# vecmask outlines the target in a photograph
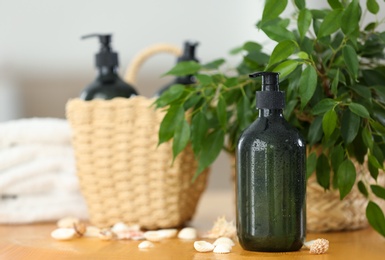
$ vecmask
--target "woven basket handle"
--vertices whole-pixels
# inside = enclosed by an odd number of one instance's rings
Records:
[[[124,75],[124,80],[129,83],[133,85],[136,85],[136,80],[138,72],[143,63],[150,57],[160,53],[168,53],[172,54],[176,56],[181,56],[182,52],[181,48],[178,47],[170,44],[164,43],[158,43],[160,44],[155,44],[144,49],[137,54],[133,59],[131,63],[126,70],[125,74]]]

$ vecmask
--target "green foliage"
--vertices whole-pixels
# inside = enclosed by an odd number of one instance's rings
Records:
[[[385,20],[377,0],[366,0],[365,5],[356,0],[328,0],[329,8],[321,9],[311,9],[307,4],[311,1],[299,0],[266,0],[261,20],[257,22],[257,28],[265,33],[276,46],[270,54],[265,52],[261,43],[250,41],[230,51],[234,55],[242,55],[242,61],[229,73],[221,68],[226,62],[221,58],[207,64],[199,64],[195,62],[185,62],[174,67],[166,74],[175,75],[194,75],[197,83],[186,87],[175,85],[165,92],[155,103],[157,107],[167,109],[167,113],[161,125],[159,133],[159,144],[174,139],[173,151],[175,158],[190,142],[199,165],[195,177],[214,162],[222,149],[234,154],[238,138],[243,130],[259,116],[255,108],[255,91],[260,90],[260,81],[250,79],[247,74],[258,71],[275,71],[281,73],[281,89],[286,92],[286,101],[285,118],[301,131],[307,142],[308,147],[307,176],[315,172],[317,180],[324,189],[334,188],[339,190],[341,199],[347,196],[356,182],[363,195],[370,200],[367,210],[367,216],[370,223],[378,232],[384,235],[384,215],[372,199],[376,197],[385,200],[385,188],[379,184],[369,185],[355,169],[353,161],[366,165],[371,177],[376,180],[384,169],[385,147],[385,32],[380,30],[380,26]],[[291,3],[294,11],[292,15],[284,12]],[[369,13],[373,18],[371,22],[363,17]]]

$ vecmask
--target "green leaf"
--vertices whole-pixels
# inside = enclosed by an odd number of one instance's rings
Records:
[[[268,67],[269,67],[275,64],[284,60],[294,53],[298,46],[297,43],[291,40],[285,40],[280,42],[279,42],[274,49],[272,53],[270,58]]]
[[[372,14],[376,14],[378,13],[380,8],[379,9],[379,5],[376,0],[367,0],[366,3],[367,8]]]
[[[340,144],[333,148],[330,154],[330,158],[332,167],[334,173],[333,178],[333,185],[334,187],[338,187],[338,178],[337,180],[338,174],[338,169],[341,164],[344,160],[345,155],[345,151]]]
[[[181,84],[176,84],[174,85],[173,85],[168,89],[162,93],[160,97],[155,101],[157,108],[164,107],[170,104],[174,101],[178,99],[183,93],[185,89],[185,86]]]
[[[178,124],[183,120],[184,116],[184,110],[182,106],[176,105],[172,105],[174,106],[170,106],[166,114],[161,123],[158,135],[159,135],[159,141],[158,145],[159,145],[171,139],[174,135],[175,129]]]
[[[362,128],[362,139],[365,145],[371,150],[373,149],[373,139],[372,135],[370,131],[367,127],[363,127],[365,128]]]
[[[327,14],[320,26],[318,33],[318,38],[321,38],[329,35],[337,31],[341,26],[341,21],[343,10],[341,9],[334,9],[334,10]]]
[[[360,13],[358,0],[352,0],[352,1],[345,10],[342,17],[341,24],[341,28],[343,32],[347,35],[351,34],[356,31],[359,27]]]
[[[378,161],[376,157],[370,154],[368,156],[368,162],[373,166],[378,169],[382,169],[383,168],[381,164]]]
[[[306,166],[307,172],[306,174],[307,180],[316,170],[317,157],[315,152],[312,152],[307,158],[307,162]]]
[[[299,11],[298,21],[297,26],[298,24],[298,29],[300,36],[300,37],[302,40],[308,31],[311,24],[312,18],[312,13],[307,9],[301,9],[300,13]]]
[[[221,97],[220,95],[216,109],[217,116],[220,124],[222,126],[223,130],[226,130],[227,121],[227,117],[226,104],[225,100],[222,95]]]
[[[315,70],[312,66],[307,66],[309,67],[306,67],[302,74],[299,84],[299,92],[301,100],[301,108],[303,109],[313,96],[316,89],[317,83],[317,74]]]
[[[372,192],[378,197],[385,200],[385,188],[378,185],[370,185]]]
[[[258,43],[249,41],[244,44],[242,48],[244,48],[242,49],[248,52],[260,52],[262,50],[263,46]]]
[[[337,115],[334,109],[333,109],[326,112],[323,117],[322,126],[326,137],[332,136],[331,135],[335,129],[337,124]]]
[[[237,105],[237,117],[240,129],[243,130],[247,127],[248,127],[251,122],[251,118],[250,117],[252,112],[251,109],[251,105],[249,99],[246,97],[248,96],[242,96],[238,102]]]
[[[352,142],[356,136],[358,132],[360,124],[360,117],[354,114],[349,110],[345,110],[342,117],[341,122],[341,135],[345,143],[348,144]]]
[[[321,154],[318,158],[316,166],[316,172],[317,182],[325,189],[329,189],[330,185],[330,168],[329,163],[327,157],[323,154]]]
[[[365,185],[362,181],[359,181],[357,184],[358,188],[362,195],[363,194],[367,199],[368,197],[368,191]]]
[[[383,236],[385,237],[385,218],[384,214],[381,209],[375,202],[371,201],[369,201],[369,202],[366,209],[366,216],[370,225],[379,233]]]
[[[305,52],[303,51],[298,52],[297,54],[300,59],[307,60],[309,59],[309,55]]]
[[[345,63],[348,69],[348,70],[355,80],[356,78],[357,80],[358,73],[359,63],[357,54],[353,47],[349,45],[346,45],[343,49],[342,51]]]
[[[311,146],[312,145],[316,143],[321,140],[323,131],[322,128],[322,117],[316,117],[311,124],[309,128],[308,137],[308,142]]]
[[[289,0],[266,0],[262,16],[262,21],[266,21],[274,19],[278,17],[286,8],[288,1]]]
[[[225,63],[225,60],[223,59],[219,59],[215,60],[203,65],[202,68],[207,69],[218,69],[221,65]]]
[[[340,1],[338,0],[328,0],[328,2],[330,6],[333,9],[343,8],[343,7]]]
[[[306,1],[304,0],[294,0],[294,2],[298,9],[302,10],[303,9],[306,7]]]
[[[184,118],[183,122],[178,124],[175,130],[173,141],[172,150],[173,148],[173,162],[177,156],[186,146],[189,141],[190,135],[190,127],[187,121]]]
[[[205,142],[203,144],[199,159],[197,171],[195,173],[193,179],[194,180],[198,177],[201,172],[212,164],[218,156],[223,147],[225,134],[222,129],[217,129],[208,135]]]
[[[359,116],[365,118],[370,118],[370,116],[368,110],[363,106],[357,103],[353,103],[353,102],[349,104],[349,107],[350,111]]]
[[[365,99],[371,99],[372,97],[371,91],[369,87],[360,85],[353,85],[349,87],[356,93]]]
[[[211,76],[203,74],[200,74],[196,75],[196,76],[198,83],[199,83],[203,86],[205,86],[209,85],[213,83],[213,80]]]
[[[280,74],[280,78],[283,79],[285,78],[296,69],[299,64],[299,62],[294,60],[287,60],[281,63],[273,69],[273,72],[279,72]]]
[[[295,40],[295,37],[293,33],[284,27],[280,25],[263,25],[261,28],[266,35],[271,39],[278,42],[285,40]]]
[[[330,110],[336,106],[338,104],[337,101],[334,100],[329,98],[325,98],[327,99],[323,99],[314,106],[312,110],[312,114],[315,115],[321,114],[326,112],[326,111]]]
[[[195,114],[192,118],[191,127],[191,131],[192,147],[195,155],[197,158],[202,148],[203,143],[204,143],[207,132],[209,128],[209,123],[204,111],[202,111]]]
[[[377,132],[382,134],[385,135],[385,127],[380,123],[376,121],[370,121],[370,124]]]
[[[199,71],[201,67],[202,66],[198,63],[194,61],[184,61],[177,63],[172,69],[165,74],[166,75],[183,76],[193,74]]]
[[[356,170],[354,165],[349,158],[342,162],[342,163],[338,169],[338,174],[337,172],[338,178],[338,185],[340,193],[340,199],[342,200],[351,190],[354,185],[356,178]]]
[[[331,89],[331,91],[333,95],[337,95],[338,94],[338,90],[339,76],[340,70],[338,69],[334,78],[332,82]]]

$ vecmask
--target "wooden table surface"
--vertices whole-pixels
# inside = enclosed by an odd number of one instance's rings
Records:
[[[96,238],[79,238],[68,241],[56,241],[50,237],[50,233],[55,227],[55,223],[42,223],[40,224],[18,225],[0,225],[0,259],[25,259],[32,260],[37,259],[41,260],[48,259],[147,259],[155,260],[160,259],[191,259],[195,260],[206,259],[273,259],[277,258],[286,259],[385,259],[385,239],[370,228],[351,232],[342,232],[317,234],[311,233],[307,235],[307,240],[322,238],[330,240],[330,249],[325,255],[311,255],[305,248],[297,252],[283,253],[269,253],[249,252],[242,249],[237,242],[230,254],[198,253],[193,247],[193,241],[184,241],[177,238],[168,239],[156,242],[154,248],[143,250],[137,248],[139,241],[118,240],[112,241],[103,241]],[[201,233],[210,229],[216,218],[221,215],[232,216],[233,208],[221,204],[228,194],[212,194],[206,193],[202,199],[194,220],[190,225],[198,228]]]

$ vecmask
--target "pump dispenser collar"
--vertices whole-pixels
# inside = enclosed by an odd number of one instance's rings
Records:
[[[110,34],[90,34],[88,35],[82,36],[81,39],[86,39],[90,38],[97,37],[99,38],[100,46],[100,51],[95,56],[95,63],[96,67],[117,67],[118,65],[118,54],[112,50],[111,45],[112,35]]]
[[[256,107],[259,109],[283,109],[285,106],[285,93],[279,90],[279,73],[271,72],[257,72],[249,75],[250,78],[254,78],[262,76],[262,91],[256,91]]]
[[[199,62],[195,55],[196,47],[200,44],[197,42],[189,41],[185,41],[182,55],[179,57],[178,58],[177,62],[188,61],[194,61]]]

